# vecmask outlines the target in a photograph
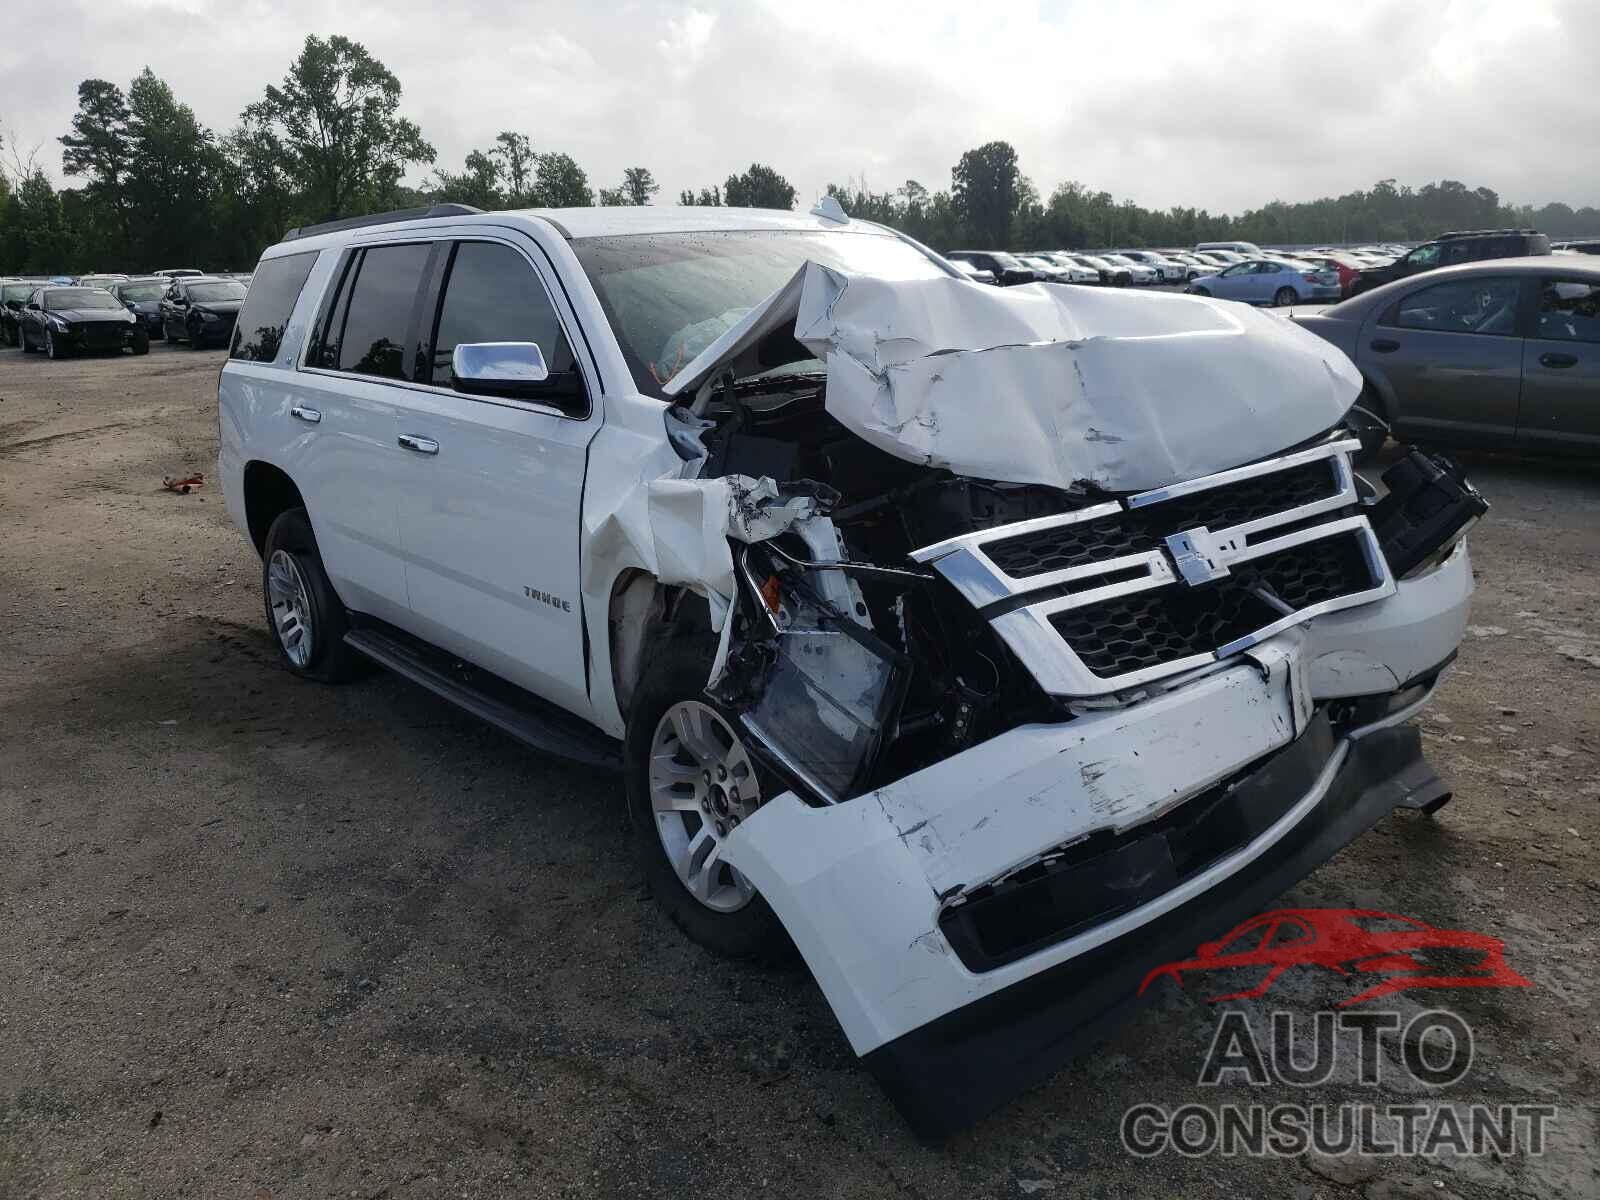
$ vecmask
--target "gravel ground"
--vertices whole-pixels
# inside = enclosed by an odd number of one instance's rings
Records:
[[[1477,1058],[1450,1100],[1545,1100],[1561,1107],[1544,1156],[1350,1162],[1128,1156],[1118,1140],[1120,1114],[1135,1102],[1305,1100],[1288,1087],[1199,1089],[1195,1079],[1219,1015],[1198,990],[1167,994],[1094,1053],[944,1147],[919,1145],[860,1068],[808,975],[721,963],[684,940],[650,902],[625,847],[617,782],[543,759],[388,675],[338,689],[299,684],[279,670],[263,626],[258,562],[210,483],[186,497],[161,490],[162,475],[214,469],[218,354],[157,345],[148,357],[56,362],[0,351],[0,1033],[0,1196],[918,1196],[1461,1196],[1597,1196],[1595,951],[1600,789],[1600,482],[1591,466],[1471,456],[1470,470],[1496,507],[1472,539],[1479,583],[1472,633],[1422,730],[1457,799],[1435,819],[1396,814],[1295,890],[1292,904],[1374,907],[1505,938],[1507,959],[1534,987],[1396,998],[1401,1012],[1444,1003],[1474,1024]],[[1245,1009],[1258,1023],[1272,1005],[1309,1013],[1340,994],[1303,972]],[[1317,1101],[1374,1097],[1350,1085],[1328,1084]]]

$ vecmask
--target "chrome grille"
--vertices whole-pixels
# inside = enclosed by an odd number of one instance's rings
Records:
[[[1367,519],[1360,514],[1349,457],[1358,444],[1342,439],[1303,452],[1082,509],[968,534],[914,552],[913,558],[931,565],[980,609],[1047,691],[1065,695],[1100,695],[1225,657],[1313,616],[1390,595],[1394,584]]]

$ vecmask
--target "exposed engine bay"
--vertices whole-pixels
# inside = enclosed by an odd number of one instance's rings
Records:
[[[779,371],[715,387],[700,412],[706,476],[756,476],[776,482],[778,494],[810,497],[818,513],[780,534],[736,549],[739,587],[727,657],[709,690],[714,700],[741,717],[775,769],[813,802],[833,803],[897,779],[1026,721],[1069,721],[1086,703],[1116,706],[1160,689],[1155,679],[1193,669],[1191,650],[1226,658],[1247,634],[1281,627],[1312,607],[1322,612],[1382,597],[1403,574],[1450,546],[1485,506],[1449,463],[1415,451],[1393,468],[1381,508],[1372,487],[1352,477],[1349,442],[1337,429],[1214,488],[1182,489],[1139,505],[1101,490],[976,480],[894,457],[859,439],[825,411],[825,378]],[[1028,608],[1105,594],[1107,602],[1066,608],[1070,627],[1053,624],[1087,673],[1077,681],[1031,658],[1026,637],[1008,639],[994,624]],[[1015,535],[969,547],[1015,587],[998,594],[916,561],[951,557],[927,553],[1000,528]],[[1193,541],[1207,523],[1292,546],[1220,570]],[[1151,575],[1140,554],[1168,569],[1162,595],[1119,591]],[[1374,537],[1366,511],[1381,514],[1382,542]],[[1198,560],[1210,574],[1187,587]]]

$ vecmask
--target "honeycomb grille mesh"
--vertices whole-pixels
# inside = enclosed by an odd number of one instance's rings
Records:
[[[1174,585],[1099,602],[1053,615],[1050,622],[1092,673],[1108,677],[1159,666],[1192,655],[1207,653],[1278,620],[1282,613],[1257,593],[1263,588],[1295,610],[1370,588],[1376,584],[1356,532],[1300,544],[1239,565],[1229,576],[1196,588]]]
[[[1160,548],[1168,535],[1201,525],[1218,531],[1333,496],[1339,488],[1331,459],[1324,459],[1164,501],[1146,507],[984,543],[983,552],[1010,577],[1022,579]]]

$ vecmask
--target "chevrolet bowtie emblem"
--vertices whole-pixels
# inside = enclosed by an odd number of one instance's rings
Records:
[[[1230,574],[1229,568],[1221,557],[1222,550],[1236,548],[1230,543],[1221,543],[1204,525],[1165,537],[1165,542],[1174,560],[1175,565],[1184,582],[1191,587],[1212,581]]]

